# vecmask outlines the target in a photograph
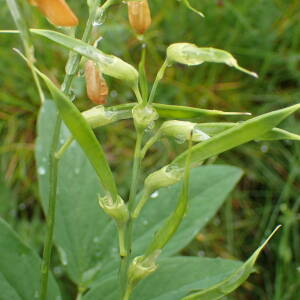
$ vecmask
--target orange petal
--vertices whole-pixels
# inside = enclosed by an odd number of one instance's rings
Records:
[[[64,26],[68,27],[75,26],[78,24],[78,20],[76,16],[64,0],[30,0],[31,3],[35,3],[51,23],[57,26]]]
[[[37,6],[37,0],[29,0],[29,3],[34,6]]]
[[[128,5],[128,11],[129,21],[130,23],[132,28],[139,34],[143,34],[148,28],[151,24],[151,14],[148,2],[148,0],[144,0],[142,1],[132,1],[127,3]]]
[[[93,61],[89,60],[85,63],[85,76],[86,80],[87,94],[89,99],[96,104],[105,104],[106,102],[109,91],[109,89],[104,78],[103,77],[101,72],[99,68]]]

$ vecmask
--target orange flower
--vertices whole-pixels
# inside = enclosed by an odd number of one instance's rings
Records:
[[[131,25],[131,26],[138,34],[142,34],[147,30],[151,23],[151,15],[149,6],[147,0],[142,0],[144,1],[131,1],[127,3],[128,5],[128,11],[129,21]]]
[[[30,4],[31,4],[38,7],[51,23],[57,26],[63,26],[68,27],[75,26],[78,24],[78,20],[76,16],[64,0],[29,0]]]
[[[85,76],[86,80],[87,94],[89,99],[96,104],[105,104],[106,102],[109,90],[105,80],[103,77],[101,72],[99,68],[93,61],[89,60],[85,63]]]

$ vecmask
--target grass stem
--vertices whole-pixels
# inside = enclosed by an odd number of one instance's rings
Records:
[[[53,236],[55,220],[55,215],[57,186],[58,168],[59,161],[56,157],[56,153],[59,141],[59,137],[62,123],[61,117],[57,115],[54,132],[52,140],[50,155],[50,165],[49,163],[50,176],[49,180],[50,184],[48,211],[47,222],[48,228],[44,248],[42,260],[41,276],[40,289],[40,300],[45,300],[47,295],[48,281],[49,272],[51,260],[51,256],[53,243]],[[72,81],[78,70],[81,57],[78,53],[74,55],[70,55],[68,60],[67,65],[71,67],[72,71],[70,74],[66,74],[62,85],[63,92],[68,95],[70,93]],[[85,29],[82,40],[85,42],[89,41],[91,36],[93,24],[96,17],[96,13],[92,13],[91,14],[92,10],[90,10],[90,14]]]
[[[47,295],[48,281],[49,271],[51,259],[51,255],[53,243],[53,236],[55,220],[56,200],[57,186],[58,170],[58,166],[59,160],[55,156],[56,149],[59,142],[59,138],[61,125],[62,122],[60,117],[57,116],[51,145],[49,167],[50,172],[49,177],[49,183],[50,187],[48,203],[47,226],[48,228],[46,236],[45,244],[43,252],[43,256],[41,270],[40,296],[40,299],[42,300],[46,299]]]

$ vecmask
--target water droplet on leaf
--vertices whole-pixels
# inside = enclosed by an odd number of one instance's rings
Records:
[[[38,170],[38,174],[41,175],[45,175],[46,173],[46,169],[43,167],[39,167]]]

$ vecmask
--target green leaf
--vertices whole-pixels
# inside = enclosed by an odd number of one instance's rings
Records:
[[[248,278],[253,271],[254,265],[259,255],[263,249],[275,233],[279,228],[281,226],[278,226],[267,239],[252,255],[249,259],[232,274],[225,279],[221,282],[207,289],[203,289],[188,296],[183,298],[183,300],[209,300],[213,299],[216,300],[222,298],[236,289]]]
[[[198,10],[191,6],[191,3],[190,5],[189,0],[182,0],[182,1],[186,7],[193,11],[194,12],[202,17],[204,17],[204,14]]]
[[[203,116],[207,116],[240,115],[252,115],[247,112],[226,112],[218,110],[212,110],[196,108],[184,106],[169,105],[165,104],[154,103],[152,104],[161,118],[174,119],[190,119],[199,118]],[[110,110],[114,110],[118,111],[123,110],[131,110],[137,103],[126,103],[128,104],[123,104],[109,107]]]
[[[5,300],[30,300],[38,298],[40,271],[41,261],[37,254],[20,240],[16,233],[11,229],[9,225],[0,218],[0,247],[1,251],[0,260],[0,299]],[[52,300],[56,300],[61,299],[58,287],[52,275],[49,276],[49,286],[47,299]]]
[[[256,139],[258,141],[264,141],[285,140],[293,140],[300,141],[300,135],[295,134],[285,130],[279,128],[275,128],[270,131],[264,134]]]
[[[204,116],[209,116],[230,115],[250,115],[249,113],[239,112],[225,112],[218,110],[212,110],[195,108],[191,107],[172,105],[153,103],[153,105],[157,111],[160,116],[160,117],[164,118],[173,119],[189,119],[198,118]]]
[[[210,139],[196,145],[192,147],[191,162],[195,165],[202,163],[206,159],[224,152],[240,145],[246,143],[259,137],[271,130],[291,114],[300,109],[300,103],[292,106],[279,110],[264,114],[246,121],[232,128],[218,134]],[[183,167],[188,152],[186,151],[175,159],[171,164],[178,167]]]
[[[163,256],[171,255],[176,253],[186,246],[209,221],[215,214],[241,177],[243,172],[240,169],[229,166],[216,165],[214,166],[203,166],[191,170],[189,194],[189,203],[187,211],[183,220],[175,234],[165,247],[162,253]],[[176,184],[176,185],[161,189],[153,194],[152,197],[145,206],[135,223],[134,228],[134,235],[133,256],[144,255],[147,245],[155,233],[159,229],[175,208],[177,204],[175,200],[181,192],[181,183]]]
[[[80,40],[74,38],[51,30],[31,29],[31,32],[45,37],[73,51],[94,61],[99,64],[102,73],[129,83],[132,86],[136,86],[138,79],[138,72],[134,67],[115,56],[106,54],[98,49]]]
[[[47,85],[53,97],[53,99],[57,107],[62,119],[69,129],[74,137],[78,142],[87,156],[94,169],[97,174],[104,189],[104,193],[109,192],[115,202],[118,194],[114,178],[107,161],[103,150],[93,131],[78,109],[66,95],[56,87],[48,77],[39,71],[37,71]]]
[[[55,230],[55,243],[58,249],[63,264],[73,281],[78,285],[85,288],[97,273],[105,272],[106,265],[110,264],[112,259],[118,258],[118,249],[116,229],[114,224],[98,205],[98,194],[102,192],[100,186],[98,177],[86,156],[76,141],[74,142],[66,152],[60,162],[58,177],[58,185],[56,219]],[[51,139],[54,129],[56,114],[57,114],[55,105],[53,101],[46,100],[41,109],[38,120],[38,136],[36,142],[36,157],[39,185],[39,189],[44,210],[47,212],[48,205],[49,177],[49,151],[51,144]],[[70,135],[69,130],[63,125],[60,137],[60,144],[61,146]]]
[[[188,202],[189,198],[190,168],[190,155],[188,155],[186,160],[182,190],[181,190],[179,198],[178,203],[175,209],[171,214],[165,221],[161,228],[155,233],[153,240],[150,244],[144,255],[145,258],[153,254],[155,251],[163,249],[177,231],[179,226],[180,226],[187,211]],[[189,144],[189,151],[191,148],[192,142],[190,139]]]
[[[277,140],[300,140],[300,135],[295,134],[285,130],[277,128],[273,128],[272,130],[255,139],[258,141],[264,141],[268,140],[272,141]],[[239,123],[234,123],[221,122],[217,123],[200,123],[196,125],[196,128],[204,132],[210,136],[214,136],[226,130],[234,127],[239,125]]]
[[[22,15],[22,11],[19,8],[18,3],[14,0],[7,0],[6,2],[11,14],[18,29],[20,33],[26,51],[30,51],[30,48],[32,45],[30,37],[30,33],[28,29],[28,27],[26,23],[26,18]]]
[[[73,281],[82,287],[94,286],[101,281],[107,282],[109,277],[113,276],[113,272],[118,272],[118,262],[119,258],[118,251],[117,234],[113,223],[98,206],[97,197],[100,191],[99,181],[89,162],[78,144],[74,142],[61,159],[58,177],[57,216],[55,231],[55,243],[58,248],[65,266]],[[243,173],[237,168],[225,166],[205,166],[191,170],[190,193],[190,204],[185,218],[173,238],[164,249],[163,255],[167,256],[176,253],[188,244],[201,229],[215,214]],[[140,218],[135,222],[134,245],[134,255],[140,255],[144,253],[146,245],[174,209],[176,205],[173,198],[178,197],[181,188],[179,184],[168,188],[160,190],[158,197],[149,202],[145,207]],[[38,137],[36,145],[36,156],[38,171],[40,192],[45,211],[47,207],[49,183],[49,174],[48,163],[51,140],[56,112],[53,101],[46,101],[40,113],[38,124]],[[64,126],[61,135],[61,145],[71,134]],[[115,289],[111,287],[110,292]]]
[[[146,72],[145,68],[146,52],[146,45],[143,45],[142,56],[139,65],[139,79],[140,77],[139,83],[142,96],[143,99],[147,99],[148,97],[148,85]]]
[[[95,128],[110,124],[114,122],[119,121],[125,119],[132,119],[132,110],[137,103],[126,103],[128,104],[123,104],[109,107],[105,107],[101,105],[96,106],[89,110],[82,112],[83,116],[92,128]],[[177,106],[153,103],[153,105],[161,118],[178,119],[192,119],[199,118],[203,116],[233,115],[249,115],[249,113],[225,112],[220,111],[216,110],[210,110],[186,107],[184,106]],[[214,135],[229,128],[233,127],[236,123],[203,123],[206,125],[203,125],[209,131],[214,133]],[[199,126],[202,126],[200,123]]]
[[[223,63],[238,70],[248,74],[254,77],[258,77],[256,73],[247,70],[239,66],[236,59],[228,52],[216,48],[200,47],[190,43],[177,43],[169,46],[167,50],[167,58],[170,64],[171,63],[175,62],[191,66],[199,65],[205,62]]]
[[[191,290],[199,288],[206,288],[219,282],[231,274],[241,266],[241,262],[222,259],[216,259],[197,257],[175,257],[162,259],[158,262],[159,266],[158,270],[141,282],[133,293],[132,300],[179,300]],[[116,277],[108,277],[88,292],[83,298],[85,300],[98,300],[100,295],[107,300],[117,300],[117,291],[116,287],[118,283]]]

